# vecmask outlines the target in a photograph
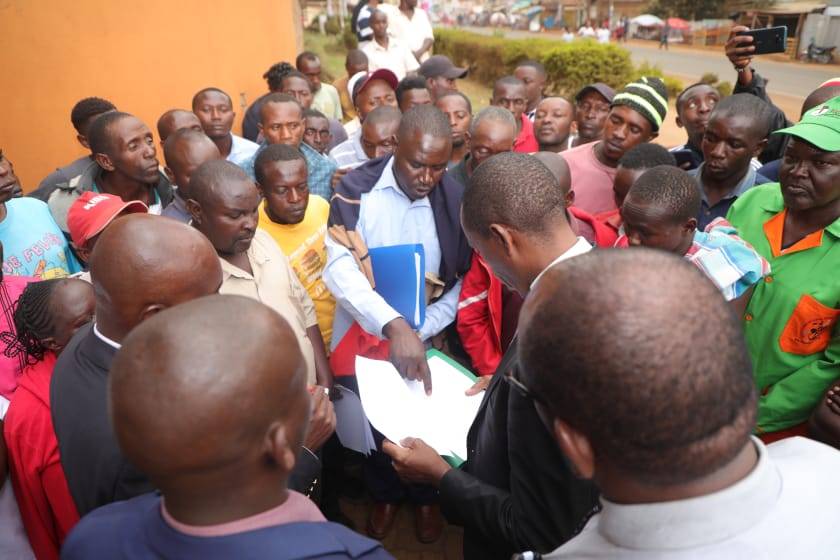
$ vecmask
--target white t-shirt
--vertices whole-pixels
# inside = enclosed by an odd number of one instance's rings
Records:
[[[388,15],[388,33],[391,37],[403,42],[412,53],[420,48],[426,39],[434,39],[433,30],[427,13],[418,6],[414,8],[413,14],[410,20],[400,11],[398,7],[390,4],[382,3],[376,8]],[[431,49],[421,57],[420,63],[429,58]]]
[[[840,507],[831,496],[840,468],[840,451],[810,439],[794,437],[765,446],[760,440],[752,438],[760,457],[758,463],[749,475],[734,485],[716,493],[684,500],[647,504],[621,505],[602,500],[603,510],[591,519],[580,534],[543,559],[581,559],[670,560],[837,559],[840,553]]]
[[[596,32],[598,43],[609,43],[610,37],[610,33],[609,29],[605,28],[599,28]]]

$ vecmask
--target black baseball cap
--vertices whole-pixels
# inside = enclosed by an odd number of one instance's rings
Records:
[[[466,77],[469,69],[456,67],[450,59],[443,55],[434,55],[420,65],[418,73],[426,78],[433,78],[441,76],[450,79],[460,79]]]
[[[612,103],[613,99],[615,95],[615,91],[608,85],[599,82],[585,86],[575,95],[575,101],[579,102],[581,97],[583,97],[587,92],[592,91],[596,92],[606,99],[608,103]]]

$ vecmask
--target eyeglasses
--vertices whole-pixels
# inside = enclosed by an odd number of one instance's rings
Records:
[[[549,407],[548,402],[541,396],[533,392],[523,383],[515,377],[516,368],[509,368],[504,374],[504,380],[512,387],[519,392],[519,394],[524,398],[539,403],[545,407]]]

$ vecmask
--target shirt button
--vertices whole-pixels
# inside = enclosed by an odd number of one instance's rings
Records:
[[[751,321],[753,320],[753,316],[751,314],[747,313],[746,315],[745,313],[744,319],[747,321]]]
[[[767,283],[771,283],[773,282],[773,278],[771,275],[767,275],[765,278],[765,282]]]

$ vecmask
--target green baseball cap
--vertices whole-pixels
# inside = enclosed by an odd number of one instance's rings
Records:
[[[790,127],[775,131],[774,134],[786,134],[803,139],[821,150],[829,152],[840,152],[840,96],[831,99],[807,112],[798,123]]]

